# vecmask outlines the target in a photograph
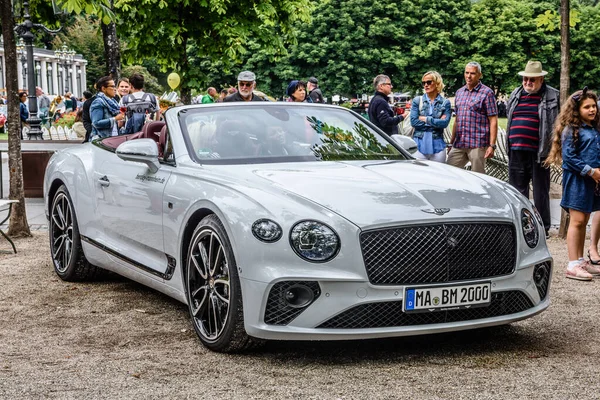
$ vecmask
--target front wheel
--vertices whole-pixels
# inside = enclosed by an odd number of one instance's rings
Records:
[[[75,281],[90,280],[98,277],[101,273],[99,268],[89,263],[85,257],[82,247],[75,211],[72,200],[66,187],[63,184],[58,190],[53,198],[50,212],[49,231],[50,246],[52,259],[55,271],[62,280],[69,281]]]
[[[202,220],[193,233],[186,261],[186,295],[193,326],[199,338],[204,345],[211,350],[219,352],[234,352],[246,349],[252,345],[253,341],[247,334],[244,327],[242,294],[237,267],[229,239],[221,222],[215,215],[209,215]]]

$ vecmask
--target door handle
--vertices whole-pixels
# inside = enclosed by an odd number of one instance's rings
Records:
[[[104,187],[108,187],[110,184],[110,182],[106,175],[98,179],[99,184]]]

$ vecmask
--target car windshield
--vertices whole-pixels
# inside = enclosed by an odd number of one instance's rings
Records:
[[[189,108],[179,111],[179,117],[182,130],[187,137],[195,155],[200,162],[221,161],[226,160],[230,162],[243,161],[270,162],[306,161],[361,160],[403,160],[408,158],[385,138],[349,111],[325,106],[312,106],[281,104],[271,104],[257,106],[225,107],[220,106]]]

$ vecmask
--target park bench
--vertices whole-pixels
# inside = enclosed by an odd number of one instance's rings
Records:
[[[5,233],[2,228],[5,222],[9,221],[12,207],[12,203],[17,203],[18,201],[16,200],[0,199],[0,213],[6,211],[7,211],[7,215],[0,223],[0,233],[11,245],[14,253],[17,253],[15,246],[13,242]],[[5,253],[11,253],[8,251],[0,251],[0,252]]]

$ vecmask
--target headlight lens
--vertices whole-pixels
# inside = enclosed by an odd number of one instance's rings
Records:
[[[267,219],[258,219],[252,226],[252,232],[256,238],[261,241],[268,242],[272,243],[278,241],[282,236],[282,228],[275,222],[271,220]]]
[[[296,224],[292,229],[290,233],[290,243],[293,249],[300,257],[313,262],[324,262],[333,259],[338,253],[340,246],[340,241],[338,236],[331,228],[324,224],[316,221],[303,221]]]
[[[539,237],[538,225],[532,212],[526,209],[522,209],[521,214],[521,221],[523,233],[525,239],[527,244],[531,248],[536,247],[538,243]]]

